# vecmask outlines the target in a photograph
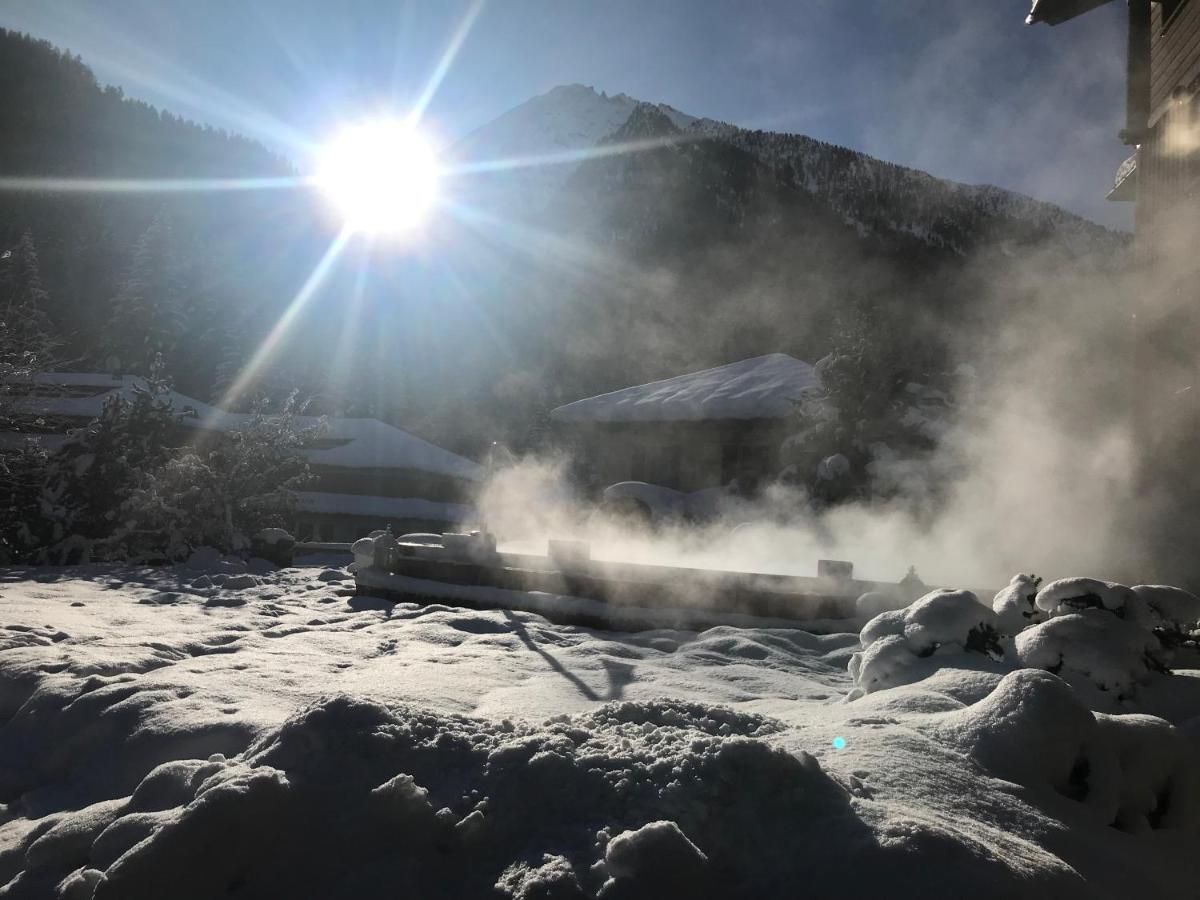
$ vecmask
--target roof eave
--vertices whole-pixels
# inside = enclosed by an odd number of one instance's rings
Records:
[[[1058,25],[1070,20],[1108,3],[1113,0],[1033,0],[1032,6],[1025,23],[1030,25],[1042,23],[1052,26]]]

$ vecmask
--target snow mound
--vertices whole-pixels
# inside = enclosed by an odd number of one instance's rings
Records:
[[[1037,593],[1035,599],[1036,607],[1052,616],[1071,613],[1082,609],[1100,608],[1112,611],[1122,609],[1132,594],[1131,589],[1123,585],[1082,577],[1072,577],[1056,580],[1042,587]]]
[[[1038,608],[1035,602],[1041,579],[1032,575],[1018,574],[1013,577],[1008,585],[997,593],[993,600],[992,607],[997,616],[997,627],[1003,634],[1014,635],[1030,624],[1036,624],[1048,618],[1046,611]]]
[[[1161,645],[1154,634],[1103,609],[1084,609],[1080,612],[1061,615],[1022,631],[1015,639],[1016,661],[1023,666],[1043,669],[1060,675],[1073,683],[1088,682],[1100,690],[1114,692],[1118,697],[1131,695],[1135,685],[1146,680],[1152,672],[1163,670],[1160,659]]]
[[[603,866],[611,878],[600,891],[602,897],[661,897],[673,894],[692,897],[703,890],[708,873],[708,858],[680,829],[674,821],[657,821],[622,833],[607,843]]]
[[[776,727],[760,716],[686,702],[616,703],[535,726],[477,720],[411,707],[390,708],[363,700],[335,696],[304,709],[235,759],[170,764],[151,771],[130,798],[85,815],[86,825],[69,828],[72,870],[102,870],[94,885],[97,900],[238,895],[391,897],[400,883],[414,896],[487,896],[493,887],[512,897],[666,897],[689,885],[688,896],[730,896],[741,891],[775,894],[777,887],[840,857],[829,851],[830,835],[867,847],[845,791],[809,757],[801,758],[744,736]],[[125,833],[122,855],[95,859],[93,834]],[[150,814],[157,817],[148,828],[146,807],[166,807]]]
[[[1151,624],[1156,627],[1162,627],[1181,632],[1193,631],[1200,622],[1200,598],[1190,592],[1176,587],[1161,585],[1135,585],[1131,590],[1149,612]]]
[[[923,596],[904,609],[885,611],[866,623],[860,634],[861,652],[851,658],[849,670],[860,691],[868,693],[906,683],[930,673],[932,667],[918,664],[920,660],[933,656],[972,651],[999,657],[1002,651],[997,639],[996,614],[978,601],[976,595],[969,591],[936,590]]]
[[[1098,825],[1109,825],[1138,835],[1162,828],[1200,832],[1200,762],[1187,739],[1167,721],[1150,716],[1093,714],[1067,682],[1047,672],[1022,668],[1007,675],[989,696],[968,707],[943,714],[933,733],[975,759],[991,773],[1029,789],[1036,801]]]

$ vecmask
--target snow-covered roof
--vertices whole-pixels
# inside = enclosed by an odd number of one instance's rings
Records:
[[[472,507],[461,504],[445,503],[416,498],[398,498],[325,492],[302,492],[296,492],[298,510],[311,513],[352,515],[385,519],[415,519],[454,523],[467,521],[473,514]]]
[[[477,463],[439,447],[390,424],[371,418],[327,418],[323,420],[327,427],[326,442],[337,442],[336,446],[303,448],[302,453],[314,465],[348,468],[382,468],[409,469],[479,481],[484,471]],[[145,386],[145,380],[134,376],[116,376],[92,373],[46,373],[33,378],[32,383],[52,386],[48,391],[13,398],[12,409],[26,414],[91,419],[99,416],[109,398],[116,396],[132,398],[136,390]],[[244,427],[253,417],[248,414],[230,413],[172,390],[169,398],[176,411],[194,410],[196,415],[183,421],[193,427],[228,430]],[[302,428],[315,427],[322,419],[301,415],[296,422]],[[78,388],[94,388],[79,396]]]
[[[552,417],[560,422],[630,422],[781,418],[789,414],[804,395],[818,386],[818,378],[812,365],[781,352],[744,360],[697,372],[620,390],[573,402],[553,410]]]
[[[1069,20],[1100,6],[1107,4],[1110,0],[1033,0],[1030,13],[1025,21],[1029,24],[1035,24],[1041,22],[1051,25],[1056,25]]]

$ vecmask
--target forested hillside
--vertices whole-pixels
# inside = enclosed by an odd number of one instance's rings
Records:
[[[163,352],[169,371],[183,389],[206,398],[220,387],[221,374],[237,367],[252,334],[261,331],[296,276],[286,235],[299,224],[289,210],[296,200],[277,192],[220,193],[137,192],[104,185],[104,180],[240,178],[292,175],[289,164],[248,139],[184,120],[123,95],[118,87],[102,87],[81,59],[25,35],[0,30],[0,82],[5,85],[0,111],[0,172],[8,181],[0,195],[0,248],[14,248],[24,237],[34,252],[51,323],[64,340],[63,357],[77,367],[143,373],[155,352]],[[100,191],[14,189],[13,182],[25,177],[99,180]]]

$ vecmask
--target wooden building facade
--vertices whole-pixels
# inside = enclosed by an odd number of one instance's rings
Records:
[[[1135,203],[1135,273],[1130,306],[1135,350],[1135,404],[1132,412],[1142,453],[1142,466],[1146,487],[1168,495],[1172,513],[1158,518],[1200,526],[1200,0],[1125,0],[1128,20],[1126,123],[1119,137],[1134,150],[1119,171],[1110,198]],[[1114,0],[1035,0],[1027,22],[1055,25],[1107,4]],[[1192,527],[1174,528],[1167,554],[1178,558],[1194,556]],[[1184,576],[1199,584],[1200,564],[1198,560]]]

